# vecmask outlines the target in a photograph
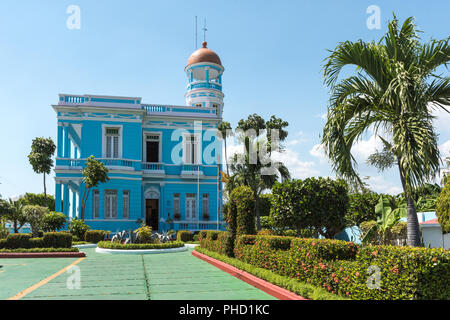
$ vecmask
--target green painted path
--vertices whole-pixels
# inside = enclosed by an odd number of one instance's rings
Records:
[[[26,295],[23,299],[46,299],[96,300],[105,299],[110,300],[117,299],[121,300],[130,299],[139,300],[143,299],[160,300],[194,300],[198,299],[211,300],[221,299],[228,300],[267,300],[275,298],[256,288],[191,255],[191,249],[185,252],[161,254],[139,255],[113,255],[96,253],[94,249],[84,249],[88,257],[78,264],[80,277],[80,289],[69,289],[67,283],[72,284],[75,273],[64,273],[42,286]],[[3,259],[0,264],[13,263],[23,263],[18,260],[32,260],[21,270],[22,280],[11,266],[0,273],[0,299],[8,298],[51,275],[77,259]]]

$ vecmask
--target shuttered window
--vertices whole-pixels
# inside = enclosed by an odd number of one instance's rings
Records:
[[[119,128],[106,128],[106,157],[109,158],[118,158],[119,156]]]
[[[184,160],[186,164],[194,164],[198,163],[198,136],[196,135],[187,135],[186,137],[185,135],[184,148],[184,152],[185,158]]]
[[[130,192],[128,191],[123,191],[123,219],[128,219],[129,217],[129,210],[130,196]]]
[[[93,193],[93,219],[95,219],[99,218],[99,190],[94,190]]]
[[[194,193],[190,193],[186,194],[186,219],[188,220],[197,218],[196,217],[196,212],[197,208],[196,201],[197,203],[196,194]]]
[[[202,194],[202,213],[205,217],[205,215],[209,216],[209,194]]]
[[[179,195],[178,193],[173,195],[173,199],[174,215],[178,214],[179,216],[180,214],[180,193]]]
[[[110,219],[117,218],[117,190],[105,190],[105,206],[104,204],[105,210],[105,215],[104,215],[106,219]]]

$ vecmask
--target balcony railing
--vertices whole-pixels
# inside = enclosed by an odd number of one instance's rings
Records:
[[[116,159],[96,158],[96,160],[101,161],[109,170],[118,170],[141,171],[145,174],[179,175],[184,178],[195,177],[199,176],[203,179],[203,176],[217,176],[217,165],[189,164],[173,164],[157,163],[141,162],[140,160],[124,159]],[[81,158],[77,159],[65,158],[56,158],[56,165],[55,169],[60,169],[65,170],[69,169],[76,170],[80,170],[85,167],[87,159]]]
[[[218,83],[209,82],[203,81],[199,81],[201,82],[194,82],[187,85],[187,89],[189,90],[205,88],[206,89],[213,89],[217,90],[222,91],[222,85]]]

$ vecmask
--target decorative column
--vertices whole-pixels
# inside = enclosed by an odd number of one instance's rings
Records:
[[[78,159],[78,148],[76,147],[74,147],[74,159]]]
[[[60,212],[62,211],[61,200],[61,184],[59,183],[55,183],[55,210],[56,212]]]
[[[63,155],[63,125],[59,123],[58,122],[57,137],[57,157],[61,158]]]
[[[76,198],[77,200],[77,194],[76,192],[72,192],[72,218],[75,218],[77,215],[77,203]]]
[[[63,187],[63,212],[68,218],[69,216],[69,189],[67,184],[64,184]]]
[[[160,219],[163,218],[166,220],[168,219],[168,215],[167,218],[164,211],[164,188],[165,184],[164,183],[160,183]],[[166,222],[165,221],[165,225],[166,225],[168,229],[168,226]]]
[[[67,124],[65,127],[64,125],[64,158],[70,158],[70,147],[69,132],[69,128]]]

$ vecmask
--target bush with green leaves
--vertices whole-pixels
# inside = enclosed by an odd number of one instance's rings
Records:
[[[89,230],[85,232],[85,236],[84,240],[89,243],[97,243],[104,240],[105,236],[107,233],[103,230]]]
[[[6,225],[5,220],[0,217],[0,239],[4,239],[9,235],[9,231],[6,227]]]
[[[48,232],[43,234],[43,243],[44,247],[51,248],[49,247],[56,248],[70,248],[72,245],[72,234],[67,232]]]
[[[47,232],[55,232],[59,230],[63,229],[67,221],[67,219],[66,215],[60,212],[50,212],[43,217],[43,230]]]
[[[46,195],[43,193],[39,194],[31,193],[27,193],[18,200],[21,201],[24,206],[27,205],[38,205],[43,207],[47,207],[50,211],[54,211],[55,209],[55,200],[54,196],[50,195]]]
[[[176,237],[177,241],[188,242],[188,241],[192,241],[193,237],[193,235],[191,231],[185,230],[179,230]]]
[[[24,215],[27,222],[29,223],[33,237],[37,237],[39,236],[39,232],[44,226],[44,216],[48,214],[49,212],[48,208],[36,205],[26,205],[23,209]]]
[[[407,237],[407,223],[400,221],[388,229],[386,231],[385,237],[384,241],[388,244],[393,245],[406,245]],[[379,245],[383,244],[383,236],[382,231],[378,230],[370,235],[367,240],[367,244],[375,245]],[[372,220],[372,221],[363,222],[359,226],[362,232],[360,238],[363,238],[368,232],[370,230],[378,223]]]
[[[349,194],[349,206],[345,217],[348,226],[358,226],[362,223],[367,221],[376,220],[378,216],[375,211],[375,207],[379,200],[379,195],[374,192],[369,191],[367,192],[357,193],[353,193]]]
[[[256,234],[255,206],[255,202],[253,192],[250,187],[244,186],[239,186],[232,191],[230,195],[230,200],[233,204],[232,209],[236,211],[236,235],[247,234]]]
[[[134,231],[134,234],[135,232],[137,237],[136,242],[139,243],[143,244],[150,243],[154,243],[158,241],[155,237],[155,239],[152,239],[152,229],[150,226],[144,225]]]
[[[90,226],[87,225],[84,221],[80,219],[75,218],[70,221],[70,222],[68,226],[68,229],[72,235],[76,237],[77,240],[80,240],[85,239],[85,235],[86,231],[90,230]]]
[[[438,218],[438,221],[444,233],[446,233],[450,232],[450,179],[447,179],[446,183],[437,200],[436,205],[436,214]]]
[[[345,229],[346,225],[345,215],[346,215],[349,201],[348,194],[348,188],[345,181],[319,177],[320,178],[308,178],[304,180],[289,180],[282,183],[276,183],[272,190],[272,197],[271,218],[275,227],[282,230],[287,229],[296,229],[299,235],[305,229],[309,230],[313,229],[326,238],[332,238],[340,232]]]

